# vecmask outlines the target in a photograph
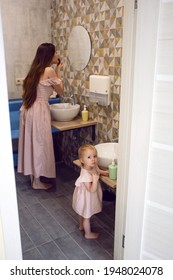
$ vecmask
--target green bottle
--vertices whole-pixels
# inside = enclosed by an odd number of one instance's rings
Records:
[[[115,180],[117,179],[117,165],[116,165],[114,160],[112,160],[112,165],[111,163],[108,167],[109,171],[109,178]]]

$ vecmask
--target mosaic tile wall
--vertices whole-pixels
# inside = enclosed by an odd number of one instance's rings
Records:
[[[89,112],[89,116],[98,120],[95,143],[108,142],[118,137],[119,117],[119,109],[121,85],[121,66],[122,46],[123,0],[104,0],[52,0],[52,18],[51,22],[52,26],[52,41],[55,44],[60,55],[63,59],[63,74],[64,78],[65,92],[68,93],[73,90],[76,96],[78,102],[83,108],[83,104],[86,104]],[[67,48],[68,44],[68,39],[73,26],[80,25],[86,28],[91,39],[92,48],[90,61],[84,70],[77,72],[71,66],[68,57],[68,52]],[[91,103],[89,100],[89,77],[91,74],[102,75],[109,75],[111,78],[111,101],[110,105],[106,107]],[[76,132],[66,132],[63,143],[66,147],[67,154],[73,154],[75,158],[76,150],[81,143],[86,142],[94,143],[91,138],[91,129],[81,129],[80,133]],[[72,150],[68,151],[69,142],[70,140],[73,146]]]

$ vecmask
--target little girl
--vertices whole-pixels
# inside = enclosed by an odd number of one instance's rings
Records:
[[[102,175],[108,176],[108,171],[104,171],[99,169],[97,162],[97,151],[95,147],[89,144],[83,144],[79,149],[78,153],[81,164],[81,170],[80,175],[75,184],[76,186],[74,190],[72,206],[74,210],[79,216],[79,229],[84,230],[86,239],[95,239],[99,237],[99,233],[91,232],[91,228],[90,221],[91,216],[102,211],[102,191],[101,186],[99,180],[99,176]]]

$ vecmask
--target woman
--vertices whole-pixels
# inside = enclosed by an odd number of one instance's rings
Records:
[[[33,189],[48,189],[52,186],[50,184],[46,184],[40,181],[40,176],[51,178],[56,178],[55,163],[51,126],[51,118],[50,109],[48,101],[54,90],[60,95],[63,91],[63,85],[60,72],[62,64],[58,59],[58,55],[53,44],[49,43],[43,43],[38,48],[36,54],[29,71],[23,83],[23,104],[20,110],[20,129],[18,153],[18,171],[23,173],[31,176],[31,184]],[[50,66],[53,64],[57,64],[55,70]]]

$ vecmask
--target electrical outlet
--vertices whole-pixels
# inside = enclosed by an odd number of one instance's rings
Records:
[[[24,78],[16,78],[16,85],[23,85],[23,82]]]

